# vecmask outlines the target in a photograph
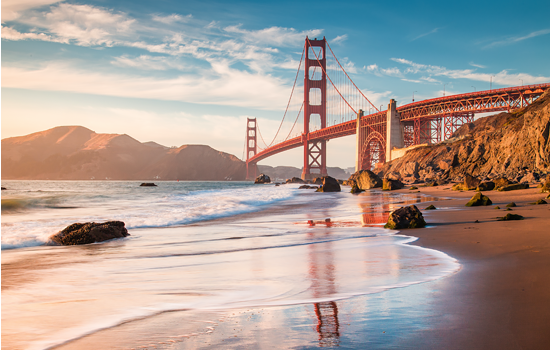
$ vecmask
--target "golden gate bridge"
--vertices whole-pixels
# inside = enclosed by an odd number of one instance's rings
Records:
[[[416,145],[437,143],[448,139],[462,124],[473,122],[475,113],[509,111],[529,105],[550,88],[550,83],[486,90],[419,101],[398,107],[395,100],[391,99],[386,110],[378,109],[357,87],[335,55],[325,38],[312,40],[306,37],[304,47],[287,106],[274,138],[268,143],[263,139],[257,118],[247,118],[245,153],[246,152],[247,179],[254,179],[257,175],[257,163],[270,156],[298,147],[303,147],[304,151],[302,178],[307,179],[327,175],[327,140],[356,134],[356,170],[372,169],[395,157],[396,150]],[[303,65],[303,97],[295,93],[300,87],[296,85]]]

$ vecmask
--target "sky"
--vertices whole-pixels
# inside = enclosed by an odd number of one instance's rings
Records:
[[[514,1],[285,1],[217,1],[201,0],[111,1],[2,0],[1,59],[1,138],[20,136],[64,125],[81,125],[99,133],[127,134],[142,142],[153,141],[170,147],[188,144],[206,144],[242,159],[247,118],[257,118],[263,138],[268,142],[274,137],[291,93],[306,37],[325,38],[357,86],[376,105],[386,105],[392,97],[400,105],[423,99],[495,88],[550,82],[550,1],[531,1],[528,6]],[[355,137],[350,136],[329,141],[327,155],[328,166],[351,167],[355,161]],[[304,151],[300,148],[265,159],[260,164],[302,166]]]

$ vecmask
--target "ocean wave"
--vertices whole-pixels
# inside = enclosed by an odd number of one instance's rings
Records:
[[[192,183],[187,187],[174,184],[147,192],[128,186],[124,182],[99,191],[79,191],[77,184],[73,184],[74,190],[58,194],[45,196],[41,194],[35,197],[19,193],[19,197],[2,199],[2,213],[5,217],[2,222],[2,249],[10,249],[42,245],[47,241],[49,236],[76,222],[100,222],[114,220],[124,221],[128,229],[169,227],[194,223],[232,216],[257,211],[293,197],[297,192],[297,186],[238,186],[234,184],[214,183]]]

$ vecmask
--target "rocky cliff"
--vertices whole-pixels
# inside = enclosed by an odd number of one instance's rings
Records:
[[[144,180],[151,179],[174,180],[222,180],[229,178],[236,180],[244,180],[246,173],[245,164],[233,155],[217,151],[206,145],[186,145],[176,149],[171,149],[153,142],[142,143],[127,135],[113,134],[99,134],[80,126],[64,126],[19,137],[2,139],[2,179],[48,179],[71,180],[103,179],[124,180]]]
[[[419,181],[442,180],[460,181],[465,173],[478,177],[494,178],[500,176],[519,181],[525,176],[531,174],[536,178],[550,172],[550,144],[549,140],[550,122],[550,93],[547,92],[528,107],[516,110],[511,113],[503,113],[479,119],[472,123],[464,125],[447,141],[442,143],[414,149],[407,152],[404,156],[386,164],[381,170],[380,174],[388,177],[399,176],[411,182],[415,180]]]

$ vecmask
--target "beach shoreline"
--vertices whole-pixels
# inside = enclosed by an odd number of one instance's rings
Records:
[[[382,193],[386,195],[408,194],[410,199],[384,207],[385,214],[399,206],[414,204],[423,211],[429,227],[421,229],[400,230],[399,235],[418,237],[416,241],[406,244],[435,250],[458,260],[461,269],[441,278],[370,294],[335,300],[318,300],[307,303],[273,306],[203,310],[176,310],[110,327],[53,347],[57,349],[133,348],[158,349],[275,348],[295,348],[306,349],[324,347],[394,349],[489,349],[533,349],[546,348],[550,343],[546,325],[550,323],[550,283],[546,277],[550,263],[550,244],[548,240],[550,205],[534,205],[528,204],[546,196],[537,188],[507,192],[485,192],[493,201],[493,205],[485,207],[464,207],[475,192],[455,192],[447,185],[436,187],[420,187],[418,194],[406,189]],[[248,226],[277,224],[306,225],[308,219],[321,220],[332,211],[321,201],[308,205],[313,215],[308,217],[307,211],[296,212],[302,201],[284,202],[268,211],[264,210],[187,225],[199,229],[229,225],[235,222]],[[353,204],[351,217],[341,211],[333,211],[335,223],[380,227],[387,216],[369,212],[368,197],[368,193],[350,197],[344,192],[334,198]],[[517,205],[511,212],[525,216],[524,221],[498,222],[495,217],[506,215],[505,205],[513,200]],[[320,262],[315,266],[331,276],[330,266]],[[439,209],[431,211],[423,209],[432,203]],[[359,220],[356,215],[359,208],[364,212]],[[141,336],[137,344],[132,335]],[[177,230],[181,227],[154,230]],[[320,251],[313,256],[323,257]],[[494,209],[497,204],[503,209]]]
[[[437,201],[415,204],[424,212],[428,228],[401,230],[400,234],[418,237],[411,245],[437,250],[457,259],[461,266],[460,270],[448,276],[413,286],[337,301],[340,320],[337,324],[338,341],[327,339],[320,330],[325,325],[314,308],[308,305],[283,307],[279,309],[259,308],[238,310],[231,315],[226,315],[224,321],[214,333],[182,343],[178,349],[211,348],[224,344],[229,348],[265,348],[275,334],[287,335],[293,326],[287,324],[264,332],[253,331],[257,325],[253,315],[269,313],[291,314],[287,322],[318,331],[318,344],[304,343],[299,349],[334,347],[355,349],[367,346],[379,349],[550,349],[550,334],[547,330],[550,323],[550,282],[548,275],[550,268],[550,205],[532,205],[536,200],[547,197],[536,188],[506,192],[490,191],[483,193],[490,197],[494,204],[484,207],[465,207],[465,203],[476,193],[472,191],[459,192],[450,190],[451,185],[435,187],[420,187],[420,193],[430,197],[438,197]],[[376,304],[392,298],[400,300],[409,306],[388,311],[387,321],[373,320],[376,326],[369,326],[367,321],[376,311]],[[497,217],[506,216],[506,203],[515,202],[517,207],[512,208],[512,213],[524,215],[525,221],[497,221]],[[431,203],[440,209],[430,211],[422,210]],[[392,192],[411,193],[407,188]],[[233,330],[227,324],[239,325]],[[357,305],[371,305],[365,309]],[[353,324],[353,319],[362,320]]]

